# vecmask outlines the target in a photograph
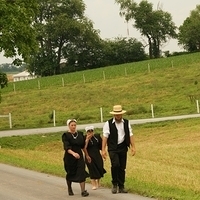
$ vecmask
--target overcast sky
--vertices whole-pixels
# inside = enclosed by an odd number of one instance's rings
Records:
[[[115,0],[83,0],[86,5],[86,9],[85,13],[88,18],[92,20],[94,24],[94,28],[100,30],[100,34],[103,39],[107,38],[126,37],[133,37],[142,42],[145,38],[140,37],[140,33],[133,28],[131,22],[127,24],[123,18],[119,16],[119,5],[115,3]],[[155,10],[159,4],[162,10],[170,13],[174,22],[176,26],[182,25],[185,19],[190,15],[190,11],[195,9],[196,5],[200,5],[200,0],[159,0],[161,1],[155,0],[149,0],[147,1],[153,3]],[[161,50],[169,50],[170,52],[182,50],[177,44],[177,40],[171,40],[163,46]],[[12,59],[6,59],[1,53],[0,58],[0,63],[8,63],[12,62]],[[137,4],[141,0],[136,0]],[[129,36],[127,30],[129,30]]]

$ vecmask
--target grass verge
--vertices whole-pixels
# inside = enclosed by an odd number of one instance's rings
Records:
[[[199,119],[186,119],[188,120],[173,121],[169,122],[151,123],[140,125],[135,125],[133,128],[135,137],[137,152],[136,156],[132,158],[129,154],[128,160],[126,174],[127,172],[126,187],[130,192],[146,196],[164,200],[200,200],[200,172],[199,168],[200,164],[200,159],[199,155],[200,149]],[[63,156],[63,149],[61,139],[62,133],[51,133],[47,134],[40,134],[34,135],[6,137],[0,138],[0,143],[1,147],[0,152],[0,162],[37,171],[51,174],[62,177],[65,177],[62,160]],[[106,187],[111,187],[110,164],[109,157],[104,162],[107,172],[102,180],[102,184]],[[97,129],[96,132],[101,132],[101,129]]]

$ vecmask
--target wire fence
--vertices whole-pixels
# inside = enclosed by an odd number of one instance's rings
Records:
[[[162,70],[168,68],[172,68],[176,67],[183,68],[187,68],[190,64],[200,63],[200,53],[193,54],[187,54],[189,55],[171,57],[144,61],[140,62],[131,63],[108,67],[87,70],[70,73],[59,75],[52,76],[48,77],[43,77],[29,80],[13,82],[9,82],[8,87],[4,88],[4,92],[31,90],[37,90],[46,89],[52,87],[64,87],[70,84],[74,84],[91,83],[95,81],[99,81],[112,79],[122,77],[130,76],[134,74],[145,73],[150,73],[155,70]]]

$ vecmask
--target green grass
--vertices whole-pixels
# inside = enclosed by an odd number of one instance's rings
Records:
[[[38,88],[45,89],[51,87],[61,87],[65,86],[69,84],[78,84],[89,83],[97,81],[101,81],[110,79],[128,76],[136,75],[142,73],[142,74],[147,73],[151,72],[159,69],[163,70],[164,69],[182,67],[187,68],[191,65],[200,63],[200,56],[199,58],[200,53],[195,53],[193,54],[188,54],[183,56],[179,56],[149,60],[144,61],[140,62],[131,63],[108,67],[100,68],[72,73],[65,74],[49,77],[45,77],[26,81],[11,83],[8,88],[4,89],[6,92],[10,92],[14,89],[13,85],[15,85],[15,90],[20,91],[30,89],[30,90],[35,89],[40,89]]]
[[[141,125],[137,125],[133,126],[135,137],[136,149],[137,151],[135,156],[131,157],[130,153],[128,152],[126,187],[129,191],[133,193],[164,200],[200,200],[200,173],[199,169],[200,163],[200,159],[199,155],[200,149],[199,119],[189,119],[187,120],[183,120],[155,123],[149,123]],[[62,133],[51,133],[49,134],[41,134],[26,136],[3,137],[0,141],[0,162],[25,168],[56,175],[61,177],[65,177],[62,160],[63,156],[63,148],[61,140]],[[110,164],[109,158],[107,158],[104,163],[105,168],[107,172],[101,182],[104,187],[111,187]],[[102,129],[98,129],[95,131],[101,133]]]
[[[196,102],[200,96],[199,88],[200,80],[200,53],[195,53],[182,56],[158,59],[90,70],[57,76],[40,78],[32,80],[13,83],[9,83],[9,87],[2,89],[2,102],[0,105],[0,115],[12,114],[12,121],[13,129],[41,127],[52,127],[53,123],[51,117],[52,111],[56,110],[56,126],[66,125],[67,118],[76,118],[79,124],[100,122],[100,108],[103,107],[103,119],[105,121],[111,117],[109,112],[114,104],[123,104],[123,109],[127,110],[125,117],[131,119],[151,118],[151,112],[150,105],[154,104],[154,117],[160,117],[189,114],[197,114]],[[145,196],[152,197],[162,200],[200,200],[200,173],[199,169],[200,163],[200,159],[199,155],[200,149],[199,119],[197,119],[179,120],[169,122],[151,123],[133,126],[135,137],[137,153],[135,157],[128,156],[126,187],[131,192]],[[65,176],[62,160],[63,156],[63,149],[61,139],[61,133],[54,133],[50,134],[42,134],[27,136],[17,136],[0,138],[0,162],[22,167],[63,177]],[[107,187],[111,187],[110,166],[109,158],[104,163],[107,172],[102,180],[102,184]],[[4,130],[9,129],[8,118],[0,118],[0,130]],[[98,128],[97,132],[101,133],[103,131]]]
[[[62,126],[66,124],[66,119],[73,117],[77,119],[79,124],[87,123],[100,122],[100,108],[103,107],[103,117],[104,121],[111,117],[109,112],[114,104],[122,104],[127,111],[127,115],[129,119],[151,118],[151,112],[150,105],[153,104],[155,117],[162,117],[176,115],[193,114],[197,114],[196,100],[199,100],[200,94],[199,90],[200,78],[200,53],[186,55],[145,61],[84,71],[49,77],[40,78],[32,80],[17,82],[10,82],[8,87],[2,90],[2,102],[0,105],[0,115],[12,114],[12,125],[14,129],[44,127],[49,127],[53,126],[53,122],[50,116],[55,109],[56,115],[56,126]],[[8,118],[0,118],[1,123],[0,130],[9,129]],[[104,81],[103,72],[106,76]],[[86,78],[84,83],[83,76]],[[38,88],[39,83],[40,89]]]

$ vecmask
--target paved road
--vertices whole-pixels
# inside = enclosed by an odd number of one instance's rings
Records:
[[[54,132],[61,132],[66,131],[66,126],[60,126],[58,127],[40,128],[30,129],[12,130],[0,131],[0,137],[10,136],[17,135],[23,135],[34,134],[38,134]],[[158,118],[141,119],[135,120],[130,120],[130,122],[132,125],[136,124],[153,123],[153,122],[166,121],[175,120],[193,118],[199,118],[200,116],[200,114],[194,114],[190,115],[185,115],[168,117]],[[93,123],[92,126],[93,124],[95,128],[102,128],[104,124],[105,123]],[[79,129],[80,130],[85,128],[87,126],[92,124],[85,124],[83,125],[77,125],[77,129]]]
[[[80,194],[80,188],[78,183],[73,183],[74,196],[68,196],[66,186],[65,179],[63,178],[57,177],[50,175],[29,170],[15,167],[3,164],[0,164],[0,200],[59,200],[74,199],[78,200],[84,198]],[[86,188],[90,195],[85,199],[98,200],[106,199],[109,200],[119,200],[123,199],[130,200],[152,200],[151,198],[143,197],[136,195],[128,193],[129,194],[111,194],[111,190],[106,188],[100,188],[96,190],[92,190],[90,184],[86,184]]]

